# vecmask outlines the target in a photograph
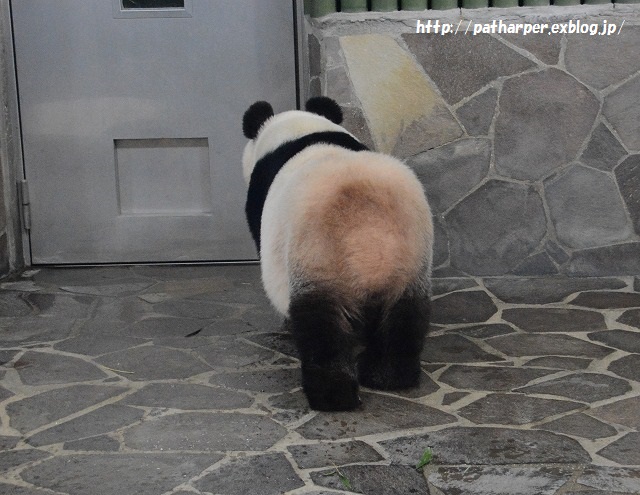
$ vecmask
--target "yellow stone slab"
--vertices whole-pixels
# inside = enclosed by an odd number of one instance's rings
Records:
[[[439,146],[460,136],[463,132],[443,100],[431,85],[418,65],[405,50],[404,51],[392,37],[376,34],[367,34],[341,37],[340,42],[354,89],[369,123],[373,138],[379,151],[389,153],[397,151],[398,142],[405,141],[401,148],[407,148],[406,137],[401,139],[406,130],[411,134],[412,148],[408,154],[414,154],[434,146]]]

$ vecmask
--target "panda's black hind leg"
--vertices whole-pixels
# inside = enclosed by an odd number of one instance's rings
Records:
[[[380,316],[365,329],[365,351],[359,356],[359,380],[362,385],[371,388],[385,390],[400,390],[418,386],[421,374],[420,357],[429,324],[430,310],[430,302],[426,295],[415,296],[405,295],[389,308],[380,311]]]
[[[361,403],[359,397],[355,353],[357,338],[349,322],[337,302],[329,295],[314,291],[297,296],[292,299],[289,310],[289,327],[296,341],[301,356],[303,389],[312,409],[324,411],[342,411],[356,409]]]

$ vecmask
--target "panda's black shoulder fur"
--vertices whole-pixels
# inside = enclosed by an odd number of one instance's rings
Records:
[[[258,160],[255,166],[250,179],[245,211],[250,230],[259,253],[260,251],[260,239],[261,219],[265,201],[271,184],[282,167],[298,153],[311,146],[321,144],[335,145],[353,151],[368,151],[367,147],[347,133],[339,131],[324,131],[310,134],[294,140],[284,143]]]

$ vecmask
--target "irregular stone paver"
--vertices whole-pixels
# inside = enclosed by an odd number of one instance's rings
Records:
[[[435,212],[444,212],[469,193],[472,188],[479,184],[488,172],[491,152],[489,140],[484,139],[462,139],[452,143],[433,149],[412,157],[406,162],[413,169],[424,186],[427,196],[430,200],[430,205]]]
[[[621,465],[626,465],[635,466],[640,465],[640,449],[637,448],[640,443],[640,432],[633,432],[627,434],[599,451],[597,453],[601,456],[616,462]]]
[[[63,339],[68,336],[76,320],[58,316],[42,317],[4,318],[0,318],[0,345],[12,347],[11,346],[48,342]]]
[[[538,394],[556,395],[569,398],[574,400],[586,402],[594,402],[622,395],[631,390],[631,387],[627,381],[601,374],[593,373],[577,373],[515,390],[519,392]]]
[[[483,291],[463,291],[461,292],[455,292],[438,298],[432,301],[431,308],[431,322],[442,324],[483,322],[490,318],[497,310],[496,306],[488,295]],[[464,311],[460,310],[465,307]]]
[[[469,288],[477,287],[477,283],[473,279],[465,278],[434,278],[432,281],[432,291],[434,296]]]
[[[591,359],[578,358],[554,356],[549,356],[545,357],[535,358],[526,362],[525,365],[528,366],[544,368],[550,368],[562,370],[579,370],[586,369],[592,361]]]
[[[218,340],[214,343],[207,346],[199,347],[194,352],[211,366],[215,368],[239,368],[269,360],[274,357],[274,353],[265,349],[242,342],[227,339],[223,340]]]
[[[560,276],[558,277],[528,277],[506,278],[490,278],[484,279],[484,283],[488,290],[505,302],[519,304],[544,304],[561,301],[576,292],[597,289],[620,289],[627,286],[622,280],[611,278],[586,278],[578,279]]]
[[[291,465],[283,454],[274,453],[235,459],[223,465],[196,482],[196,486],[201,490],[212,493],[222,493],[232,495],[243,495],[256,492],[266,495],[278,495],[300,487],[304,485],[302,481],[296,474]]]
[[[458,389],[463,389],[501,391],[509,391],[527,384],[533,380],[556,372],[552,370],[543,370],[531,368],[523,368],[468,366],[453,365],[441,374],[439,380],[452,386]]]
[[[449,233],[451,260],[452,266],[465,272],[481,275],[502,275],[511,271],[536,248],[545,235],[547,228],[542,200],[538,192],[532,187],[499,180],[490,180],[461,201],[445,215]]]
[[[490,88],[466,102],[465,104],[458,108],[457,115],[469,135],[474,136],[484,136],[488,134],[495,112],[498,93],[495,88]]]
[[[520,334],[512,334],[493,338],[488,340],[487,343],[498,350],[510,356],[543,356],[547,355],[588,357],[599,358],[603,357],[615,351],[609,348],[589,343],[583,340],[566,335],[556,334],[540,334],[536,335]]]
[[[425,70],[433,79],[447,101],[455,103],[479,90],[484,86],[500,77],[513,74],[535,67],[535,64],[489,35],[482,34],[471,37],[464,37],[452,44],[442,36],[430,34],[403,34],[402,38]],[[446,71],[436,69],[443,66],[447,66]]]
[[[511,271],[512,274],[521,276],[542,275],[554,275],[558,273],[558,269],[547,252],[541,252],[528,257]]]
[[[120,448],[120,443],[116,440],[105,435],[99,435],[101,436],[92,437],[84,439],[66,442],[65,442],[63,446],[65,450],[74,451],[82,451],[89,452],[93,451],[98,452],[117,452]]]
[[[28,303],[22,298],[20,292],[3,292],[0,296],[0,317],[12,317],[27,316],[31,314],[32,310]]]
[[[310,475],[315,484],[338,490],[348,488],[350,492],[365,493],[384,493],[390,495],[404,495],[410,493],[429,494],[428,486],[424,477],[414,468],[407,466],[400,466],[396,465],[384,466],[368,465],[370,466],[341,466],[340,471],[344,477],[344,481],[340,479],[336,470],[315,472]]]
[[[634,331],[622,330],[603,330],[605,331],[596,332],[588,334],[589,339],[600,342],[612,347],[634,353],[640,353],[640,333]]]
[[[27,463],[43,459],[49,456],[48,452],[32,449],[26,449],[22,450],[16,450],[5,452],[0,452],[0,473],[3,473],[9,470]]]
[[[580,484],[602,490],[614,491],[616,493],[628,492],[629,493],[640,493],[640,470],[636,469],[630,469],[611,467],[591,466],[586,468],[577,480]]]
[[[525,74],[505,81],[499,100],[499,112],[495,125],[495,164],[498,172],[508,177],[524,180],[538,180],[559,167],[574,160],[583,142],[590,132],[600,106],[597,99],[589,90],[567,74],[553,67],[540,72]],[[553,87],[555,91],[549,91],[549,87]]]
[[[255,335],[247,338],[251,341],[273,350],[274,350],[292,357],[299,358],[299,354],[292,335],[289,333],[277,333],[268,333]]]
[[[6,410],[10,418],[10,425],[19,431],[25,433],[58,420],[121,394],[127,390],[123,387],[100,385],[76,385],[43,392],[34,396],[17,401],[7,405]],[[55,407],[50,406],[55,403]]]
[[[619,376],[635,381],[640,382],[640,354],[631,354],[631,355],[623,357],[609,365],[608,369]]]
[[[513,333],[516,331],[511,326],[504,324],[485,324],[483,325],[478,325],[469,327],[455,328],[455,332],[466,337],[481,339]]]
[[[564,270],[571,276],[580,276],[584,275],[595,276],[623,275],[631,273],[640,273],[640,242],[629,242],[620,244],[598,248],[587,249],[575,251]]]
[[[582,306],[601,309],[608,309],[634,307],[640,307],[640,294],[636,293],[622,292],[589,292],[585,293],[581,293],[571,301],[572,305]]]
[[[243,408],[248,407],[253,403],[253,399],[242,393],[203,385],[180,383],[152,383],[133,394],[126,397],[121,403],[129,405],[159,408],[170,408],[184,410],[229,409]]]
[[[476,424],[498,424],[507,425],[512,424],[521,425],[535,422],[550,416],[582,408],[582,404],[569,401],[529,397],[524,395],[500,393],[501,394],[491,394],[468,405],[459,410],[459,414]]]
[[[617,430],[612,426],[595,419],[582,413],[575,413],[543,424],[539,428],[563,434],[585,438],[593,440],[613,436],[617,434]]]
[[[453,404],[459,400],[469,395],[469,393],[463,392],[450,392],[452,393],[448,393],[443,396],[442,405],[449,405]]]
[[[10,397],[14,395],[13,393],[1,386],[0,387],[0,402],[1,402]],[[3,376],[2,373],[1,375],[0,373],[0,380]]]
[[[617,139],[605,125],[601,123],[594,131],[591,139],[587,147],[581,156],[581,162],[592,167],[607,171],[613,170],[622,157],[626,155],[626,151],[622,146]]]
[[[89,268],[79,267],[64,269],[40,270],[36,272],[28,277],[42,286],[52,285],[58,287],[66,285],[92,285],[107,282],[125,279],[130,279],[132,275],[129,268],[111,266],[113,267],[93,267]]]
[[[360,108],[352,106],[345,107],[342,107],[343,113],[343,121],[342,126],[347,129],[361,142],[370,149],[374,149],[376,148],[369,125],[363,112]],[[329,84],[327,84],[327,96],[331,93]]]
[[[615,170],[616,179],[620,188],[620,192],[625,203],[628,211],[632,219],[636,234],[640,234],[640,155],[633,155],[624,160]]]
[[[621,315],[618,319],[619,322],[635,327],[640,329],[640,309],[636,310],[631,310],[627,311]]]
[[[186,352],[150,346],[145,346],[106,355],[99,358],[98,362],[131,380],[136,381],[167,379],[182,379],[209,371],[211,368]],[[159,367],[158,363],[163,363]]]
[[[210,383],[236,389],[271,393],[286,392],[301,386],[301,372],[297,369],[281,369],[239,373],[230,373],[219,375],[215,375],[211,378]]]
[[[276,410],[273,418],[281,424],[289,426],[297,422],[310,412],[308,402],[302,390],[291,393],[286,393],[274,396],[269,399],[269,405]]]
[[[589,414],[607,422],[617,424],[623,425],[640,431],[640,416],[638,413],[640,406],[640,397],[632,397],[634,398],[624,399],[589,410]]]
[[[41,352],[27,351],[16,364],[16,369],[20,375],[20,379],[26,384],[31,385],[42,385],[59,384],[71,382],[79,382],[96,380],[108,377],[96,366],[78,358]]]
[[[604,172],[577,165],[572,165],[558,176],[545,181],[545,192],[551,216],[559,241],[569,248],[582,249],[608,245],[629,240],[633,234],[633,229],[628,220],[623,201],[619,194],[617,185],[610,175]]]
[[[145,338],[172,337],[184,337],[206,327],[207,323],[199,319],[174,317],[152,317],[138,321],[126,329],[132,337]]]
[[[91,333],[85,333],[78,337],[67,339],[54,345],[54,349],[77,354],[83,354],[91,356],[96,356],[122,350],[141,345],[143,341],[117,334]]]
[[[328,414],[319,414],[296,430],[306,439],[330,439],[349,438],[386,431],[390,428],[401,429],[439,425],[455,422],[455,417],[431,407],[404,400],[382,395],[366,393],[361,393],[363,407],[360,411]]]
[[[437,215],[433,217],[434,236],[433,255],[433,261],[432,259],[433,266],[438,266],[448,261],[449,255],[449,246],[448,235],[445,227],[443,218]],[[433,295],[437,294],[434,290]]]
[[[432,449],[434,455],[432,463],[438,465],[453,465],[457,464],[474,465],[529,464],[589,462],[591,458],[578,442],[565,436],[543,431],[488,427],[481,428],[463,427],[452,427],[424,435],[403,437],[381,442],[380,444],[390,456],[393,462],[414,466],[428,446]]]
[[[17,444],[20,439],[19,437],[1,436],[0,437],[0,451],[6,450],[10,450],[16,447]]]
[[[424,349],[421,355],[421,359],[429,363],[462,363],[496,361],[505,361],[501,356],[487,352],[463,336],[450,334],[439,336],[430,336],[426,339]]]
[[[631,27],[618,41],[605,35],[599,43],[596,37],[585,34],[577,34],[573,36],[568,36],[565,57],[565,62],[570,73],[574,74],[581,81],[598,89],[602,89],[614,83],[619,82],[640,69],[640,54],[631,47],[637,47],[640,42],[640,29],[636,27]],[[618,55],[628,51],[628,55],[623,58]],[[593,70],[594,65],[602,70]]]
[[[437,472],[430,475],[428,480],[446,495],[467,493],[477,495],[509,495],[517,493],[519,495],[552,495],[571,478],[572,473],[570,469],[552,468],[536,468],[518,467],[514,468],[502,467],[490,467],[486,468],[473,467],[469,468],[440,468]]]
[[[142,410],[120,405],[108,405],[63,423],[58,424],[33,435],[25,440],[31,445],[41,446],[70,441],[110,432],[132,424],[140,420],[144,414]]]
[[[120,279],[110,280],[106,279],[92,285],[76,285],[60,286],[60,289],[67,292],[99,296],[126,296],[135,294],[146,289],[156,282],[148,281],[133,278]]]
[[[513,44],[526,50],[543,62],[550,65],[555,65],[558,63],[561,47],[561,37],[557,36],[522,36],[518,34],[501,34],[500,37]]]
[[[118,455],[103,454],[59,456],[24,471],[21,476],[24,480],[55,491],[76,495],[95,495],[98,486],[102,495],[120,495],[127,493],[142,495],[156,495],[167,491],[183,483],[187,479],[198,474],[221,458],[221,455],[165,454],[134,454],[125,453]]]
[[[0,493],[5,493],[13,495],[48,495],[51,493],[45,491],[21,486],[11,485],[3,483],[0,483]]]
[[[631,150],[640,152],[640,102],[633,97],[640,91],[640,77],[636,76],[616,89],[606,97],[603,109],[603,113],[618,133],[624,145]]]
[[[109,299],[104,302],[97,308],[94,319],[100,321],[100,320],[114,322],[133,323],[152,314],[154,310],[153,305],[148,303],[136,296],[130,296],[121,298]]]
[[[42,315],[51,315],[62,314],[70,318],[82,318],[87,316],[91,306],[95,300],[93,297],[81,295],[70,295],[39,293],[28,293],[23,298],[34,308],[36,312]]]
[[[14,357],[18,354],[18,351],[7,351],[3,350],[1,351],[0,352],[0,366],[3,366],[12,361]]]
[[[182,413],[163,417],[147,421],[140,425],[131,428],[125,432],[125,443],[129,448],[147,451],[173,450],[194,451],[257,450],[265,450],[270,447],[286,434],[286,430],[267,417],[253,414],[223,413],[199,413]]]
[[[359,462],[360,463],[381,461],[384,459],[375,449],[363,442],[359,441],[350,442],[324,443],[319,444],[299,445],[292,446],[288,448],[298,466],[303,469],[315,468]]]
[[[564,249],[556,243],[552,241],[547,241],[544,246],[545,250],[556,263],[560,264],[564,264],[570,257]],[[555,284],[551,283],[552,287]],[[626,286],[623,283],[622,287]],[[598,279],[601,280],[607,280],[605,279]]]
[[[600,330],[606,327],[603,315],[595,311],[561,308],[515,308],[503,310],[503,318],[512,323],[521,329],[528,332],[582,332],[587,331]]]
[[[162,314],[179,317],[187,317],[205,319],[211,319],[226,318],[235,314],[238,311],[234,308],[224,304],[211,301],[181,300],[170,300],[154,305],[155,311]]]

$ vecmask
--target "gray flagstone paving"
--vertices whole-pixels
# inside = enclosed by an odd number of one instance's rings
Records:
[[[624,495],[640,493],[640,277],[572,278],[564,276],[544,277],[439,278],[434,280],[433,324],[422,355],[424,374],[419,388],[397,392],[361,391],[362,408],[348,413],[320,413],[310,410],[301,389],[298,353],[292,339],[262,293],[259,266],[128,267],[36,270],[3,283],[0,293],[0,493],[9,495],[234,494],[425,493],[435,495],[465,494]],[[427,447],[432,450],[431,464],[415,469]],[[464,118],[474,118],[471,105]],[[542,57],[550,48],[540,46]]]

